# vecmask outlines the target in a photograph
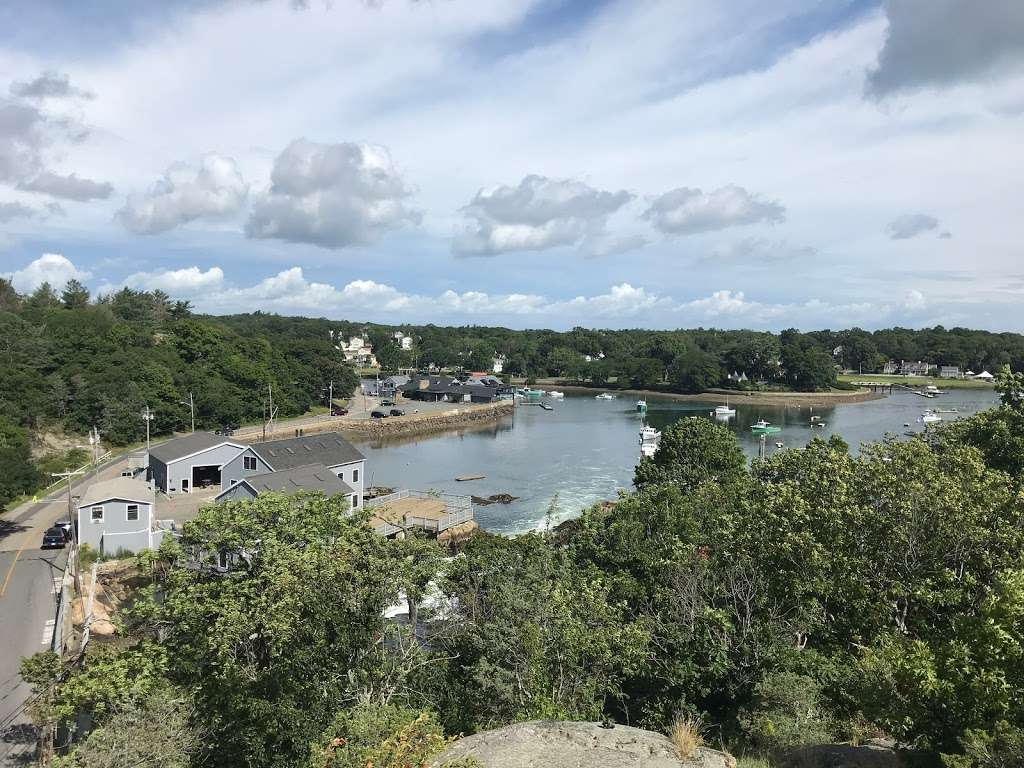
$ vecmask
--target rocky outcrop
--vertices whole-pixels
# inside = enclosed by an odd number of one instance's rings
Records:
[[[861,745],[839,744],[826,744],[803,747],[792,751],[782,757],[781,764],[787,768],[901,768],[903,762],[891,743],[880,741],[872,741]]]
[[[688,759],[681,759],[670,740],[664,735],[632,727],[617,725],[608,729],[598,723],[553,721],[529,721],[470,736],[456,742],[431,763],[433,768],[438,768],[448,761],[471,755],[485,768],[735,768],[735,759],[724,753],[701,747]]]

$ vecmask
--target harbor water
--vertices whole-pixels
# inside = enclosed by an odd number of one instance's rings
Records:
[[[582,509],[631,488],[633,471],[639,455],[638,438],[641,421],[634,398],[622,396],[612,400],[596,400],[592,394],[566,395],[564,400],[551,400],[552,411],[533,406],[518,407],[514,415],[494,424],[447,433],[356,443],[367,456],[367,480],[369,485],[470,494],[483,498],[501,493],[517,497],[511,504],[478,505],[475,516],[484,529],[501,534],[537,529],[578,515]],[[991,390],[965,389],[926,399],[909,392],[897,392],[882,399],[827,407],[745,405],[740,398],[730,401],[736,416],[716,419],[734,430],[746,455],[757,456],[758,439],[749,428],[761,418],[782,430],[768,438],[767,451],[777,451],[777,440],[787,447],[801,447],[814,436],[840,435],[856,453],[861,443],[922,430],[921,415],[926,408],[941,409],[944,421],[971,414],[997,404],[997,395]],[[648,396],[647,423],[661,430],[687,415],[709,418],[716,403],[683,402]],[[483,475],[482,479],[457,483],[456,476]],[[825,425],[812,428],[812,416]]]

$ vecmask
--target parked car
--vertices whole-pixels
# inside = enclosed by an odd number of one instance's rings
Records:
[[[73,536],[73,523],[70,521],[64,520],[66,521],[57,521],[53,527],[58,528],[63,532],[66,541],[70,542]]]
[[[235,428],[226,426],[215,431],[215,435],[226,436],[233,436]]]
[[[387,412],[380,410],[373,410],[370,414],[372,418],[380,419],[381,418],[387,418],[388,414]]]
[[[348,415],[349,411],[347,408],[342,407],[334,406],[331,411],[331,416],[343,416]]]
[[[381,402],[381,406],[393,406],[395,405],[395,401],[391,399],[383,399]]]
[[[46,530],[42,540],[41,549],[60,548],[64,548],[67,542],[64,531],[58,527],[53,527]]]
[[[405,410],[394,408],[390,410],[390,416],[401,416],[405,415]]]

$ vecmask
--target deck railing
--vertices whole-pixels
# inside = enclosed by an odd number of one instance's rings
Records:
[[[411,515],[404,516],[405,527],[416,527],[434,533],[438,533],[474,519],[472,499],[468,496],[437,492],[430,492],[407,489],[366,500],[364,505],[368,510],[386,506],[390,503],[405,499],[439,500],[445,502],[446,512],[439,518],[430,518]],[[388,536],[403,530],[401,526],[385,522],[375,526],[375,530],[381,535]]]

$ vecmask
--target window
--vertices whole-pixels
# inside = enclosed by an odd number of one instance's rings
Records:
[[[103,522],[104,516],[104,507],[100,506],[96,506],[91,508],[91,522]]]
[[[126,510],[127,508],[126,517],[127,521],[137,521],[139,518],[139,505],[135,504],[128,504]]]
[[[354,469],[353,472],[352,477],[352,481],[355,483],[359,481],[359,469]]]
[[[229,557],[227,552],[222,550],[218,554],[218,567],[221,569],[227,569],[229,564]]]
[[[358,496],[353,494],[352,499],[352,507],[354,508],[358,506]]]
[[[250,456],[243,456],[243,466],[245,470],[257,470],[257,461],[256,457]]]

